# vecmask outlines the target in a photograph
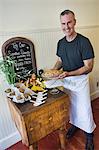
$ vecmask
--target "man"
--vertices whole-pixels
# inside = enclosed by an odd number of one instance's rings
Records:
[[[92,113],[90,96],[89,83],[88,73],[92,72],[94,60],[94,55],[93,48],[89,40],[89,39],[78,33],[75,30],[76,21],[74,12],[70,10],[64,10],[60,15],[60,20],[62,29],[65,35],[65,37],[60,40],[59,41],[57,45],[57,54],[58,58],[56,63],[53,69],[58,69],[63,68],[63,72],[59,77],[59,79],[63,79],[64,86],[69,92],[71,102],[70,117],[71,128],[67,132],[66,136],[68,139],[72,137],[79,127],[81,129],[85,132],[86,138],[86,142],[85,149],[88,150],[94,150],[93,137],[93,132],[96,126],[94,122]]]

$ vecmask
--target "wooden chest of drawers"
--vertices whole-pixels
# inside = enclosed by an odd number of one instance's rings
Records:
[[[55,95],[51,95],[49,91],[48,96],[47,100],[46,98],[46,103],[43,104],[43,105],[35,107],[34,108],[33,103],[27,102],[26,102],[23,104],[17,104],[8,99],[8,101],[13,119],[16,125],[16,126],[20,133],[22,138],[22,142],[28,146],[31,146],[32,144],[32,148],[36,149],[35,147],[35,143],[47,135],[56,130],[62,128],[60,129],[64,129],[65,126],[66,128],[66,124],[68,120],[69,106],[69,99],[67,95],[60,91],[60,93]],[[64,147],[63,145],[62,147]],[[61,138],[61,135],[60,136]],[[63,141],[62,142],[63,144]]]

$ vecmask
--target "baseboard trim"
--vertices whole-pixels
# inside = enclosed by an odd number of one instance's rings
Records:
[[[94,91],[96,92],[91,93],[91,100],[94,100],[99,97],[99,90]]]
[[[21,137],[18,131],[16,131],[16,132],[8,136],[7,137],[0,140],[0,150],[4,150],[16,143],[20,141],[21,139]]]

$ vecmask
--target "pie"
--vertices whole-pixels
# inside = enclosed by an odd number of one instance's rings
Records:
[[[52,69],[44,71],[44,74],[43,72],[42,77],[47,78],[49,79],[58,77],[62,72],[62,70],[59,70]]]

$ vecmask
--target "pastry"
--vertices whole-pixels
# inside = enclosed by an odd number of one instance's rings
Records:
[[[15,98],[18,100],[20,100],[24,98],[20,95]]]
[[[19,91],[22,93],[24,93],[25,90],[23,88],[19,88]]]
[[[9,93],[9,96],[14,96],[15,94],[14,90],[13,92]]]
[[[10,93],[12,90],[9,88],[5,90],[6,93]]]
[[[24,93],[24,97],[27,98],[29,97],[29,94],[28,93]]]
[[[54,78],[59,76],[62,72],[62,70],[58,70],[53,69],[49,70],[46,70],[42,75],[42,77],[49,78]]]

